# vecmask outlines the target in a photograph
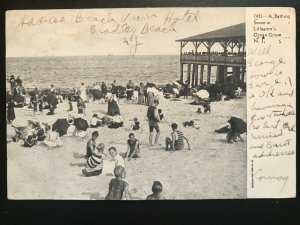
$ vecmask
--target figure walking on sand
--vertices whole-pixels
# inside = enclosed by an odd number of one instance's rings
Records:
[[[157,145],[158,139],[159,139],[160,131],[158,123],[160,121],[159,118],[158,112],[156,107],[159,105],[159,100],[154,100],[154,101],[153,105],[149,106],[148,109],[147,113],[147,117],[149,121],[149,128],[150,132],[149,137],[149,145],[152,146],[153,146],[152,138],[153,134],[153,130],[155,129],[156,131],[156,135],[154,144]]]
[[[80,92],[80,96],[83,100],[84,101],[88,100],[87,99],[86,91],[86,87],[85,87],[84,83],[81,83]]]

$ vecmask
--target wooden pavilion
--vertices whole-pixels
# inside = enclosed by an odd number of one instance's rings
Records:
[[[203,83],[204,67],[206,66],[207,83],[211,83],[211,69],[214,65],[217,67],[216,82],[225,84],[229,79],[226,78],[232,74],[233,82],[244,83],[244,78],[246,66],[245,41],[245,23],[235,25],[205,33],[177,40],[175,41],[180,43],[180,80],[184,82],[184,65],[187,65],[187,72],[186,79],[191,86],[194,87]],[[190,41],[193,45],[195,49],[188,53],[183,53],[183,49]],[[212,47],[217,43],[220,44],[222,51],[218,52],[212,51]],[[206,50],[203,52],[198,52],[199,45],[204,45]],[[232,67],[231,71],[227,68]]]

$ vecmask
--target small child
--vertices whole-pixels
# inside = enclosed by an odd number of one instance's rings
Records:
[[[129,136],[129,138],[127,142],[128,146],[127,152],[126,156],[129,162],[131,159],[132,158],[140,158],[140,156],[139,141],[134,137],[136,136],[132,133],[130,133]]]
[[[83,175],[84,173],[87,177],[92,176],[96,176],[101,174],[102,172],[103,164],[103,160],[105,157],[104,151],[105,145],[102,143],[101,143],[96,147],[96,151],[93,152],[91,157],[88,158],[86,167],[83,170],[82,168]]]
[[[132,124],[128,131],[130,131],[132,129],[133,130],[137,130],[141,129],[140,122],[139,123],[138,118],[134,118],[133,122],[134,120],[134,124]]]
[[[120,166],[124,167],[125,169],[125,165],[124,160],[117,152],[116,148],[114,147],[110,147],[108,150],[110,154],[113,159],[114,162],[115,160],[115,167]]]
[[[163,187],[161,183],[162,182],[156,181],[154,181],[152,187],[152,192],[154,192],[150,195],[148,195],[146,200],[165,200],[165,198],[162,194],[161,196],[162,189],[163,191]]]
[[[182,150],[184,147],[184,139],[185,139],[188,145],[188,150],[190,150],[190,146],[188,140],[183,134],[182,132],[177,130],[178,126],[176,123],[172,123],[171,128],[172,126],[172,132],[171,134],[172,138],[171,140],[168,136],[166,139],[166,150],[171,150],[175,151],[178,150]]]
[[[105,198],[105,200],[122,200],[124,194],[126,200],[130,200],[131,198],[130,194],[128,190],[128,184],[127,182],[123,180],[126,176],[125,168],[119,165],[117,166],[116,166],[114,170],[114,174],[116,178],[111,179],[110,183],[109,184],[109,191]]]
[[[164,119],[164,114],[162,113],[162,109],[158,109],[158,114],[161,122],[162,121],[165,120],[163,121],[167,122],[165,118]]]
[[[101,127],[102,125],[102,120],[99,118],[97,114],[93,114],[93,116],[90,121],[90,127],[93,128]]]

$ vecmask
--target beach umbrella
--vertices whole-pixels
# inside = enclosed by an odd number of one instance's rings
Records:
[[[68,129],[70,125],[71,124],[69,124],[67,119],[57,119],[55,123],[52,126],[52,131],[57,131],[55,132],[59,133],[59,136],[63,136],[63,135],[67,134]]]
[[[74,124],[78,130],[81,130],[86,131],[89,126],[87,120],[86,120],[82,118],[77,118],[74,120]]]
[[[203,90],[198,91],[196,94],[199,98],[205,99],[209,98],[209,94],[208,91],[207,91],[203,89]]]
[[[95,99],[99,99],[104,98],[103,92],[101,90],[93,89],[94,90],[90,90],[91,95],[92,94]]]
[[[13,120],[12,125],[13,127],[18,128],[22,128],[27,126],[28,124],[27,120],[26,120],[19,118],[15,118],[17,119]]]
[[[243,120],[239,118],[235,117],[231,117],[228,121],[228,122],[231,126],[231,127],[234,131],[239,133],[241,134],[247,131],[247,129],[246,122]]]

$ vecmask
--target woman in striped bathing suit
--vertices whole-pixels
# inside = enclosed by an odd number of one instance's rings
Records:
[[[184,146],[184,139],[185,139],[188,145],[188,150],[190,150],[190,146],[188,140],[183,134],[182,132],[177,130],[178,126],[176,123],[172,123],[171,127],[172,127],[173,132],[171,133],[172,137],[172,139],[171,140],[168,136],[166,139],[166,150],[172,150],[174,151],[179,150],[183,150]]]
[[[105,154],[103,152],[105,147],[103,143],[101,143],[96,147],[96,151],[93,152],[91,156],[87,159],[87,164],[85,168],[81,171],[87,176],[96,176],[101,174],[102,173],[103,163],[103,159],[105,156]]]

